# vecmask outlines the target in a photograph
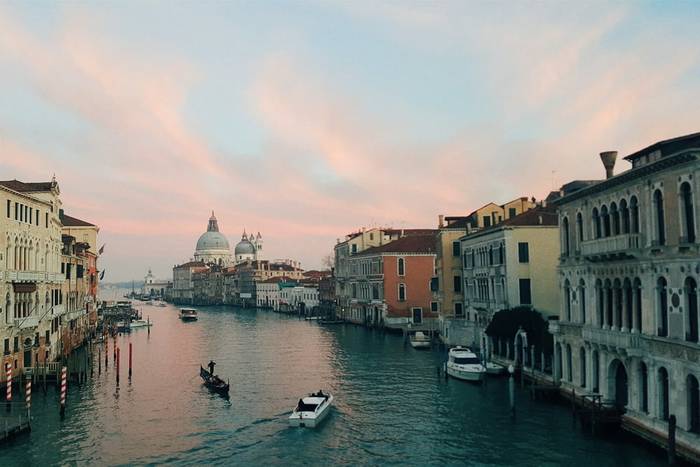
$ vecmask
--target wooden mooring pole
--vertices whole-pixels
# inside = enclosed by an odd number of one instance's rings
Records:
[[[132,344],[130,341],[129,346],[129,365],[128,374],[129,380],[131,380],[132,374]]]

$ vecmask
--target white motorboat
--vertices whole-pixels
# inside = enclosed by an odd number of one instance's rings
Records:
[[[179,316],[182,321],[195,321],[198,319],[197,310],[192,308],[181,308],[180,311]]]
[[[501,375],[505,373],[507,369],[503,366],[496,363],[491,362],[487,362],[485,366],[486,370],[486,373],[490,375]]]
[[[160,307],[165,307],[167,306],[165,302],[158,302],[157,306]]]
[[[300,399],[289,418],[290,426],[297,427],[316,427],[329,413],[334,399],[331,394],[324,394],[321,390],[317,393],[314,393]]]
[[[431,340],[429,336],[425,334],[421,331],[417,331],[410,336],[410,343],[413,348],[418,349],[426,349],[430,348],[431,344]]]
[[[144,327],[148,327],[153,325],[153,323],[149,321],[141,319],[137,320],[135,320],[131,321],[130,326],[131,328]]]
[[[461,347],[457,347],[449,350],[449,358],[446,367],[447,374],[455,378],[467,381],[472,381],[477,382],[482,381],[486,372],[486,368],[481,363],[479,357],[467,348]]]

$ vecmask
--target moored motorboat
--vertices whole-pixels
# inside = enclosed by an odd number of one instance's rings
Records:
[[[297,427],[317,427],[321,422],[329,413],[334,399],[331,394],[326,394],[320,389],[317,393],[313,393],[306,397],[301,398],[289,418],[290,426]]]
[[[192,308],[181,308],[180,311],[179,316],[182,321],[195,321],[198,319],[197,310],[196,310]]]
[[[447,374],[455,378],[467,381],[472,381],[477,382],[482,381],[486,372],[486,368],[481,363],[479,357],[467,348],[461,347],[457,347],[449,350],[449,357],[446,366]]]
[[[410,336],[410,343],[413,348],[418,349],[429,349],[431,345],[431,340],[429,336],[420,331],[416,331],[415,333]]]
[[[139,319],[131,322],[130,325],[131,328],[146,327],[152,326],[154,324],[148,320]]]
[[[168,305],[164,302],[158,302],[157,306],[160,307],[165,307]]]
[[[496,363],[491,362],[487,362],[485,365],[486,371],[487,374],[492,375],[501,375],[505,373],[507,369],[503,366]]]
[[[131,330],[131,326],[129,322],[127,321],[120,321],[115,324],[115,325],[117,332],[126,333],[130,332]]]
[[[200,365],[200,376],[203,380],[205,386],[211,390],[220,394],[228,398],[230,386],[229,383],[222,380],[216,375],[207,370]]]

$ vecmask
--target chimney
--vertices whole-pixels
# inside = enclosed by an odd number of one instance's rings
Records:
[[[438,226],[439,228],[443,228],[444,226],[444,215],[440,214],[442,215],[439,215],[439,222]]]
[[[606,179],[612,178],[615,164],[617,156],[617,151],[607,151],[605,152],[601,152],[600,155],[601,161],[602,161],[606,171]]]

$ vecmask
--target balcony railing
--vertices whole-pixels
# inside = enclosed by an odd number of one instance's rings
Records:
[[[581,242],[581,253],[585,256],[597,256],[616,255],[629,254],[640,249],[642,246],[641,234],[623,234],[614,236]]]
[[[20,318],[14,318],[14,325],[19,328],[23,330],[29,328],[37,327],[39,322],[39,317],[33,315],[28,317]]]
[[[582,336],[585,340],[613,349],[625,350],[631,356],[636,356],[641,354],[641,336],[636,333],[623,332],[615,330],[589,327],[584,327],[582,331]]]

